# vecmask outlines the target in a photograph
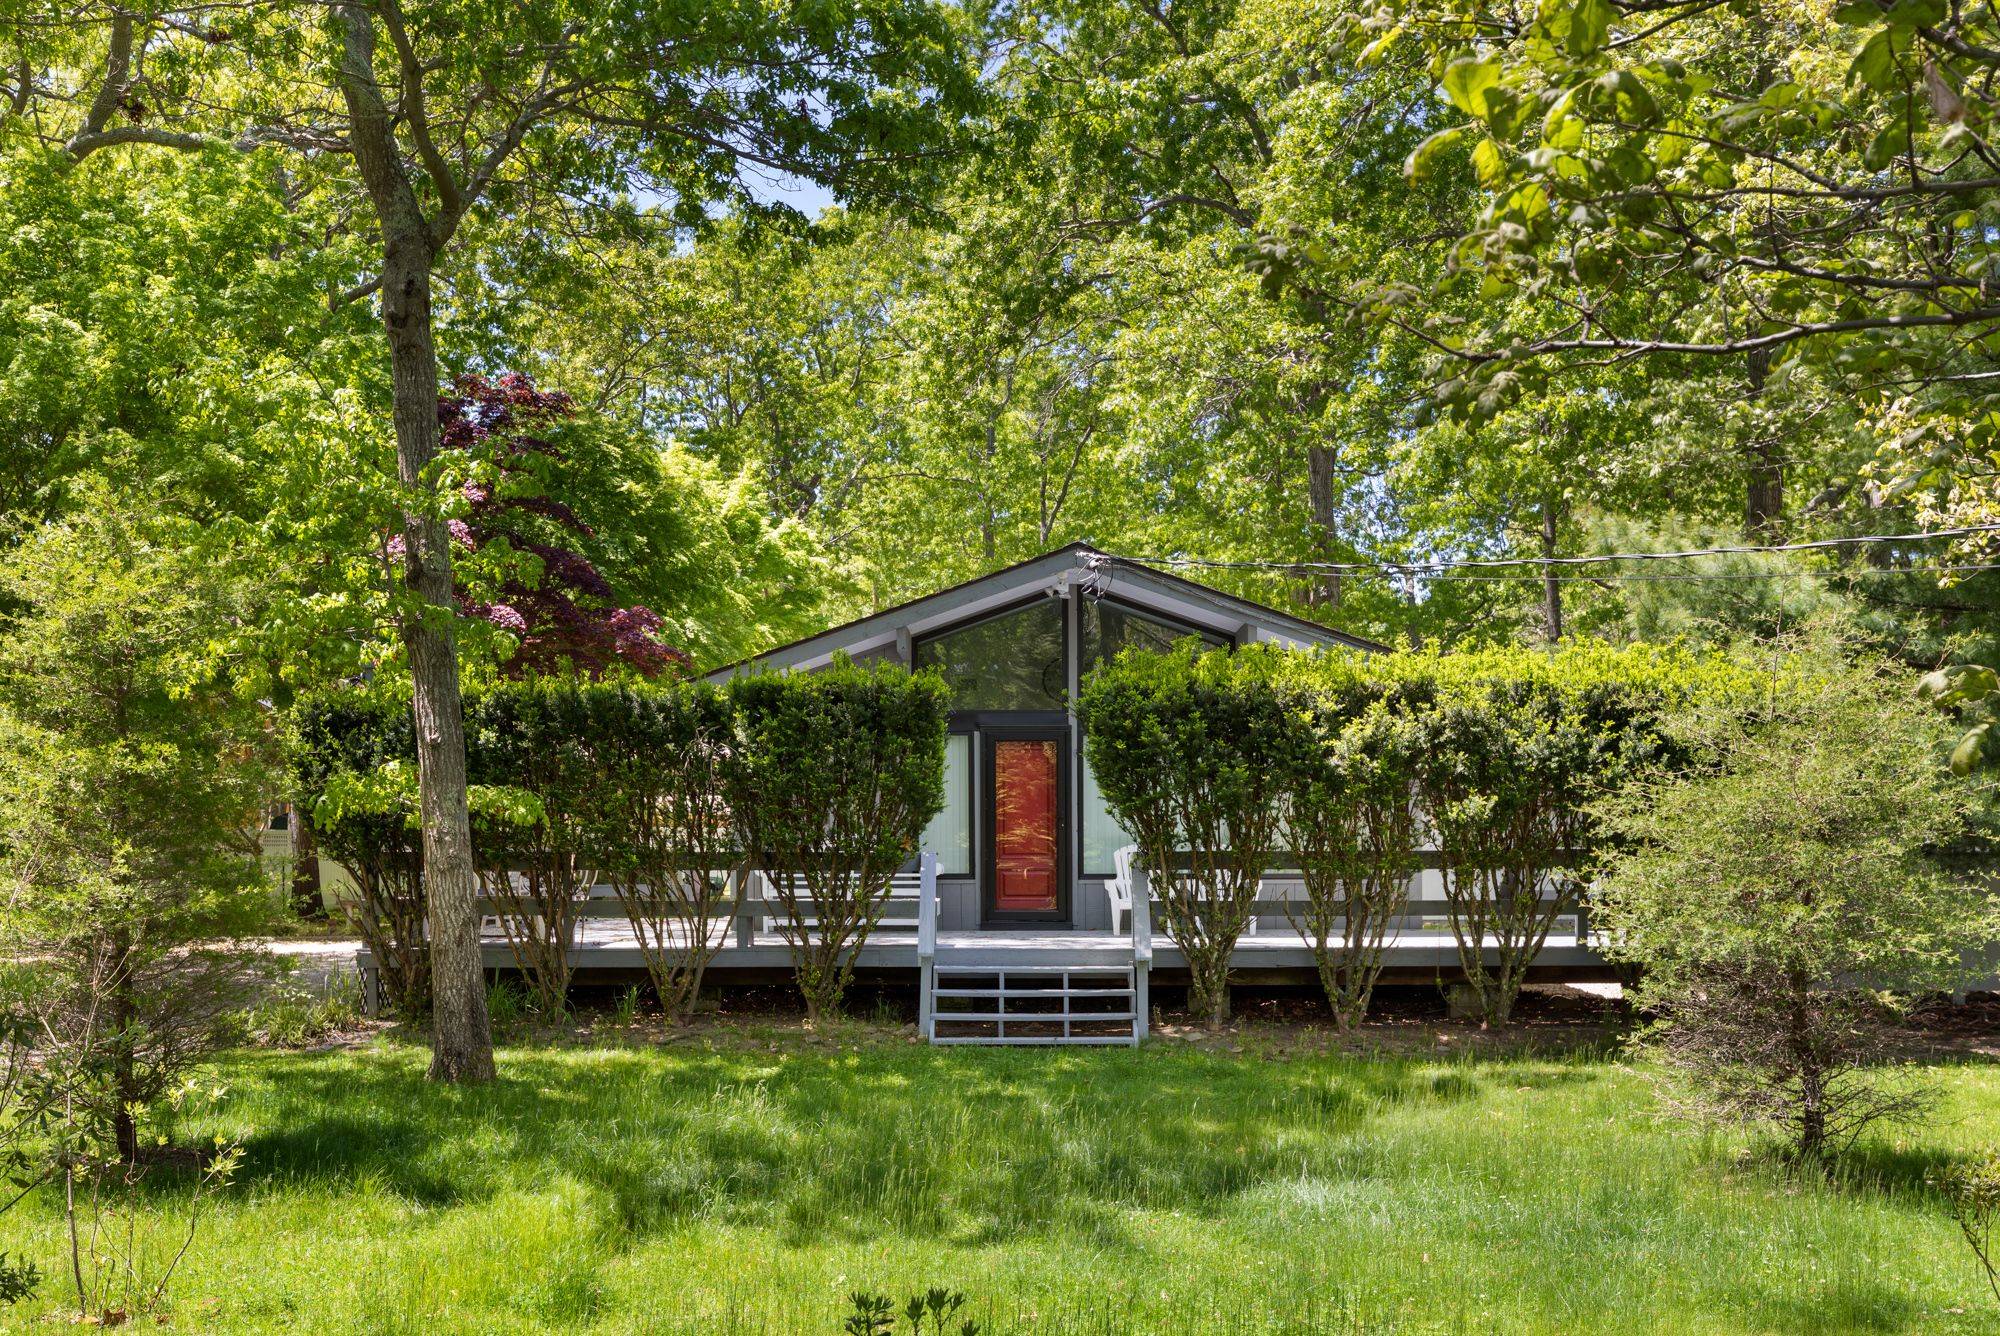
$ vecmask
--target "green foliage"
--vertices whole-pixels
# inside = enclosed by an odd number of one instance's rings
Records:
[[[44,525],[0,562],[0,587],[19,609],[0,638],[0,927],[9,955],[35,959],[45,972],[56,1060],[83,1076],[78,1092],[128,1161],[135,1153],[136,1109],[168,1090],[226,1034],[253,964],[221,943],[265,927],[276,908],[255,856],[270,781],[263,712],[210,672],[209,648],[240,610],[242,592],[227,573],[200,559],[185,522],[140,506],[122,506],[107,489],[92,486],[89,505],[72,518]]]
[[[1292,921],[1308,942],[1337,1027],[1351,1030],[1366,1016],[1392,924],[1405,913],[1410,880],[1420,870],[1423,827],[1415,788],[1425,734],[1420,722],[1400,707],[1393,683],[1374,677],[1353,658],[1328,656],[1297,662],[1291,670],[1301,689],[1292,726],[1303,733],[1286,753],[1291,763],[1282,783],[1283,832],[1302,878],[1307,902],[1291,911]]]
[[[467,777],[471,788],[506,797],[504,802],[474,805],[474,862],[482,895],[491,902],[515,959],[545,1017],[561,1016],[566,1008],[577,903],[588,894],[596,876],[588,858],[602,778],[594,755],[603,712],[595,707],[608,689],[569,678],[545,677],[496,684],[466,699]]]
[[[785,913],[783,927],[810,1017],[819,1020],[835,1012],[852,973],[853,956],[878,922],[893,873],[915,853],[924,827],[943,806],[943,762],[949,693],[934,673],[909,674],[892,665],[856,666],[842,657],[815,673],[741,675],[729,682],[728,695],[735,714],[736,744],[727,769],[727,798],[753,858]]]
[[[1996,1247],[1994,1233],[1996,1224],[2000,1224],[2000,1153],[1988,1152],[1984,1157],[1958,1166],[1940,1177],[1938,1184],[1951,1202],[1953,1216],[1996,1301],[2000,1301],[2000,1247]]]
[[[1290,760],[1303,741],[1295,722],[1295,703],[1281,673],[1282,656],[1255,648],[1205,652],[1191,639],[1162,654],[1127,650],[1085,680],[1079,703],[1089,762],[1108,807],[1134,838],[1157,897],[1160,923],[1189,963],[1191,1011],[1215,1024],[1227,1019],[1229,960],[1250,919],[1261,879],[1276,853]]]
[[[2000,904],[1971,877],[1944,872],[1934,856],[1964,832],[1969,795],[1944,772],[1941,722],[1891,674],[1833,662],[1721,710],[1699,709],[1673,729],[1699,766],[1677,777],[1655,776],[1599,809],[1623,846],[1608,864],[1602,886],[1604,927],[1610,950],[1645,966],[1635,1002],[1661,1018],[1651,1035],[1660,1053],[1686,1080],[1696,1112],[1772,1126],[1794,1157],[1818,1162],[1879,1118],[1908,1116],[1923,1106],[1922,1093],[1874,1069],[1894,1056],[1885,1027],[1916,998],[1963,985],[2000,928]]]
[[[1695,699],[1717,704],[1745,687],[1743,675],[1724,660],[1649,645],[1619,649],[1595,642],[1572,642],[1547,653],[1515,649],[1446,654],[1433,649],[1396,655],[1371,666],[1417,709],[1415,790],[1438,851],[1461,966],[1487,1023],[1507,1024],[1517,992],[1558,917],[1577,910],[1594,871],[1601,836],[1591,810],[1594,802],[1651,766],[1671,767],[1675,759],[1663,725],[1668,712]]]
[[[725,777],[735,738],[729,696],[706,681],[598,690],[590,701],[592,761],[598,790],[587,835],[592,866],[617,889],[655,990],[671,1024],[683,1020],[699,994],[703,971],[722,942],[713,929],[741,863],[740,838],[725,793]]]
[[[370,950],[389,1006],[403,1017],[419,1017],[429,1004],[430,984],[421,833],[416,824],[414,722],[409,701],[392,692],[350,690],[301,699],[288,714],[288,742],[298,809],[312,823],[319,852],[346,870],[356,887],[356,898],[337,907]]]
[[[908,1336],[976,1336],[981,1329],[977,1322],[968,1318],[953,1325],[952,1321],[966,1302],[965,1296],[958,1292],[935,1286],[912,1295],[902,1308],[901,1314],[909,1326],[898,1327],[896,1306],[888,1296],[859,1290],[849,1296],[852,1307],[840,1330],[848,1336],[895,1336],[898,1331],[907,1331]]]

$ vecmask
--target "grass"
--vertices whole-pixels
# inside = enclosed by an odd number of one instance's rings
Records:
[[[2000,1128],[2000,1067],[1941,1067],[1947,1109],[1920,1137],[1867,1144],[1838,1183],[1791,1180],[1742,1140],[1660,1123],[1645,1074],[1602,1054],[1449,1059],[1220,1052],[1172,1043],[1137,1051],[933,1051],[892,1030],[856,1023],[816,1042],[791,1027],[744,1025],[661,1046],[509,1049],[494,1087],[465,1091],[425,1084],[423,1051],[386,1039],[359,1050],[232,1055],[222,1071],[232,1090],[216,1119],[246,1138],[247,1162],[174,1279],[174,1328],[206,1332],[838,1332],[852,1290],[961,1289],[987,1332],[1975,1332],[2000,1322],[1925,1174]],[[63,1252],[53,1201],[32,1201],[0,1222],[0,1249],[27,1248],[51,1278],[14,1321],[61,1313]]]

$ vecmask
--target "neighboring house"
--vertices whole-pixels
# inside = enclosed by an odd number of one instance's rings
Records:
[[[1077,543],[710,673],[717,680],[748,670],[814,670],[842,652],[857,662],[885,661],[940,671],[953,694],[946,762],[946,806],[925,833],[922,848],[938,853],[939,929],[947,931],[1020,928],[1108,930],[1113,927],[1105,884],[1114,873],[1113,853],[1131,841],[1107,811],[1088,767],[1075,709],[1079,680],[1091,667],[1128,646],[1164,648],[1191,635],[1218,647],[1270,642],[1291,646],[1382,650],[1381,645],[1110,555]]]

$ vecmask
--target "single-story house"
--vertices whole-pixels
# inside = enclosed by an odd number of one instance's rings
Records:
[[[811,671],[843,653],[858,663],[885,661],[940,671],[953,694],[943,810],[927,829],[921,847],[937,854],[938,926],[947,931],[1021,929],[1107,931],[1113,927],[1105,884],[1114,875],[1113,854],[1130,839],[1107,811],[1087,764],[1075,708],[1080,679],[1092,666],[1130,646],[1165,648],[1191,635],[1220,648],[1267,641],[1289,646],[1381,650],[1378,644],[1077,543],[773,650],[710,674],[717,679],[750,670]]]

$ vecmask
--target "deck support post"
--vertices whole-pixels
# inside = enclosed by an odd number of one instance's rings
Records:
[[[1153,957],[1153,944],[1150,917],[1150,881],[1148,871],[1136,856],[1132,862],[1131,885],[1132,899],[1129,918],[1132,941],[1132,963],[1134,992],[1132,1034],[1135,1048],[1148,1037],[1150,1017],[1149,982],[1150,963]]]
[[[937,887],[937,854],[927,851],[919,855],[919,895],[917,929],[917,957],[920,973],[920,1004],[919,1027],[922,1038],[927,1042],[935,1040],[935,1018]]]
[[[737,883],[737,910],[735,920],[736,945],[742,949],[754,946],[760,913],[759,906],[761,899],[761,880],[757,871],[746,862],[737,869],[734,875]]]

